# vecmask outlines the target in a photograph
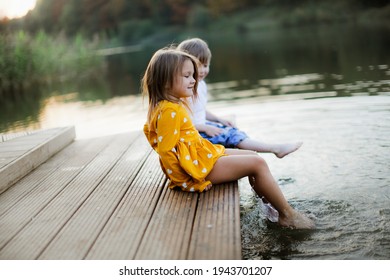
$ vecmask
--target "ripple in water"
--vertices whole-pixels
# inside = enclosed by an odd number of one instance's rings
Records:
[[[316,221],[316,230],[294,230],[280,227],[276,224],[267,221],[261,207],[242,207],[243,258],[246,259],[329,259],[388,259],[390,255],[390,240],[389,236],[390,228],[390,209],[382,209],[377,216],[372,216],[372,212],[366,213],[366,209],[362,209],[355,207],[349,202],[341,200],[289,200],[294,208],[305,213]],[[256,199],[257,206],[262,203],[259,199]],[[370,215],[370,218],[365,215]]]

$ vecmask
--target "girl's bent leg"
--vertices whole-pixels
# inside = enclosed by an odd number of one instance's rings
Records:
[[[241,152],[235,151],[231,153],[227,150],[228,153],[232,154],[229,156],[221,157],[216,163],[213,169],[207,177],[206,179],[211,181],[213,184],[217,184],[236,180],[248,176],[252,176],[254,179],[254,190],[260,197],[263,196],[278,210],[280,216],[279,221],[280,225],[298,228],[311,228],[315,226],[312,221],[295,211],[288,203],[269,170],[267,163],[262,158],[255,154],[251,154],[246,151]]]
[[[280,212],[290,211],[291,209],[280,189],[269,170],[268,166],[264,160],[259,156],[255,154],[249,154],[239,155],[234,155],[222,157],[215,164],[213,169],[207,177],[206,179],[210,180],[213,184],[217,184],[237,180],[241,178],[249,176],[254,178],[253,183],[254,183],[253,188],[260,197],[263,196]]]

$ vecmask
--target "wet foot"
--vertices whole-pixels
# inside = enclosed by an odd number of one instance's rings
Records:
[[[302,146],[303,142],[296,142],[298,143],[293,143],[280,145],[280,147],[277,152],[273,153],[279,158],[282,158],[291,153],[296,151],[297,150]]]
[[[314,221],[309,218],[303,214],[296,211],[294,211],[293,215],[290,217],[283,217],[279,216],[279,224],[282,226],[297,229],[314,229],[315,227]]]

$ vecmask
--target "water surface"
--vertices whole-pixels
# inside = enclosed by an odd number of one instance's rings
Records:
[[[107,74],[92,81],[72,81],[38,87],[19,92],[12,98],[4,98],[0,95],[0,133],[45,127],[47,109],[52,103],[53,98],[68,103],[77,103],[79,107],[89,107],[94,104],[103,104],[121,96],[139,95],[140,79],[153,52],[166,45],[179,42],[189,37],[198,36],[208,41],[212,54],[211,71],[207,79],[210,87],[211,100],[228,100],[260,96],[277,96],[299,94],[310,94],[311,98],[331,96],[380,95],[390,91],[390,51],[390,29],[386,26],[374,26],[342,25],[313,26],[296,28],[268,28],[246,33],[222,32],[215,34],[193,32],[161,39],[152,43],[140,43],[132,52],[107,56]]]
[[[241,195],[243,246],[244,257],[248,259],[390,259],[390,104],[390,97],[386,96],[370,97],[358,97],[287,101],[247,104],[237,117],[242,128],[250,133],[251,137],[273,142],[304,141],[304,145],[298,151],[281,159],[269,154],[263,154],[270,166],[272,172],[290,203],[310,216],[316,221],[317,230],[311,231],[302,231],[283,229],[266,221],[261,205],[245,180],[240,181]],[[253,112],[258,112],[258,117],[253,120]],[[234,111],[240,110],[241,106],[235,106]]]

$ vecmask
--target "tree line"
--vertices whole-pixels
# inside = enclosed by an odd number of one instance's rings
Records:
[[[103,33],[110,37],[117,36],[121,27],[134,25],[138,28],[152,29],[151,25],[156,26],[167,26],[178,25],[183,26],[191,24],[201,27],[214,20],[245,10],[250,10],[254,8],[265,9],[272,7],[287,11],[305,6],[326,5],[335,9],[344,8],[348,11],[360,9],[381,8],[389,5],[389,0],[277,0],[169,0],[49,0],[37,0],[36,7],[23,18],[9,22],[6,18],[2,20],[2,30],[7,23],[16,28],[21,28],[30,32],[38,32],[42,30],[49,34],[64,31],[67,35],[72,36],[81,32],[90,36]]]
[[[0,99],[37,83],[50,84],[57,81],[97,78],[104,69],[105,60],[92,54],[98,49],[112,46],[138,44],[144,39],[159,34],[172,27],[195,29],[218,33],[222,27],[224,32],[234,30],[241,33],[247,31],[248,26],[261,29],[259,18],[266,17],[273,20],[279,20],[285,25],[325,23],[334,21],[347,20],[363,11],[374,11],[375,14],[366,13],[367,20],[372,21],[380,13],[389,24],[390,5],[388,0],[221,0],[57,0],[37,0],[36,7],[23,18],[10,20],[0,18]]]

